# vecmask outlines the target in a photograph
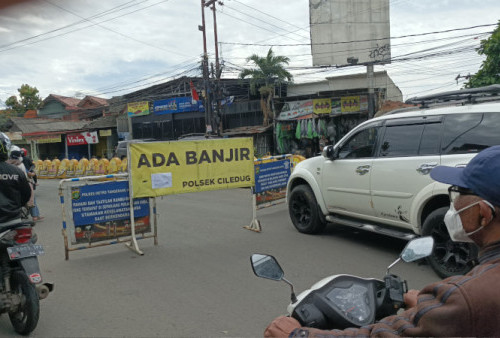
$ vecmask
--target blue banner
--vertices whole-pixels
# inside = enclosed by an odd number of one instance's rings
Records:
[[[286,186],[290,175],[291,171],[290,159],[281,160],[265,163],[255,164],[255,193],[261,193],[261,192],[273,189],[278,189]]]
[[[105,183],[72,187],[71,192],[73,218],[75,226],[101,223],[111,221],[130,219],[130,207],[128,181],[114,181]],[[134,199],[134,215],[136,219],[150,214],[149,198]]]
[[[174,98],[156,101],[154,101],[154,114],[158,115],[179,113],[184,112],[198,112],[196,111],[204,112],[204,108],[203,104],[201,100],[196,101],[191,97],[181,97],[177,98]]]

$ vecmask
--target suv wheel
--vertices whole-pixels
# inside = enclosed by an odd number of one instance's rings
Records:
[[[422,232],[424,236],[432,236],[435,242],[433,252],[427,259],[430,265],[440,277],[445,278],[455,275],[461,275],[467,273],[471,268],[469,262],[473,259],[477,258],[478,252],[477,246],[472,243],[459,242],[455,242],[450,239],[448,231],[444,222],[444,216],[449,208],[443,207],[432,212],[426,219],[423,225]]]
[[[326,222],[323,215],[320,211],[313,192],[308,185],[299,185],[294,187],[290,195],[288,209],[289,207],[289,214],[293,224],[299,232],[309,234],[315,234],[320,232],[326,227]]]

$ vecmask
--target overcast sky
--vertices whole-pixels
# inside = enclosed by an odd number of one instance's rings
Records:
[[[52,94],[81,97],[91,95],[109,98],[173,79],[184,75],[201,76],[199,61],[203,52],[202,33],[197,29],[201,22],[201,0],[195,0],[65,0],[32,0],[0,9],[0,106],[24,84],[37,87],[42,98]],[[375,71],[386,70],[406,98],[446,90],[461,89],[464,79],[455,80],[456,76],[476,73],[483,59],[474,51],[480,40],[488,37],[500,18],[500,0],[390,0],[392,58],[401,59],[403,55],[409,54],[405,59],[383,66],[376,66]],[[224,6],[217,5],[217,18],[221,57],[225,63],[224,77],[236,77],[242,67],[248,67],[245,58],[254,53],[264,55],[272,44],[276,54],[290,56],[290,69],[296,82],[310,82],[341,74],[366,72],[364,67],[323,70],[311,69],[312,60],[309,35],[309,0],[224,0]],[[206,10],[208,47],[210,58],[214,56],[212,11]],[[451,30],[445,33],[421,35],[425,33],[446,31]]]

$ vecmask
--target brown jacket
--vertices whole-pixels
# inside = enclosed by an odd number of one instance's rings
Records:
[[[418,302],[416,306],[405,311],[398,315],[387,317],[374,324],[360,328],[328,331],[308,328],[300,328],[293,331],[290,337],[322,337],[345,336],[382,336],[386,337],[397,336],[481,336],[485,337],[500,336],[500,241],[485,248],[480,252],[479,263],[475,268],[465,275],[451,277],[423,288],[418,295]]]

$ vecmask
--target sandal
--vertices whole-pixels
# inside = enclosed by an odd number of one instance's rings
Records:
[[[43,216],[39,216],[37,217],[33,217],[33,221],[37,222],[40,221],[41,221],[45,218]]]

